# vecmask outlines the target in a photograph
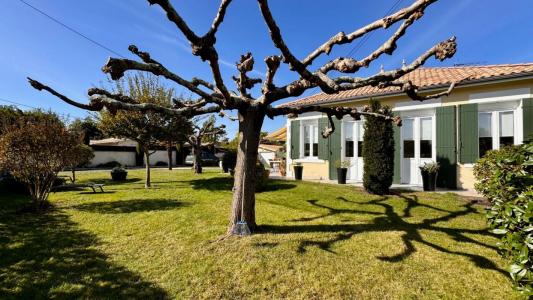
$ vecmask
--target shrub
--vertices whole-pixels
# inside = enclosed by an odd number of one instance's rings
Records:
[[[124,168],[120,167],[114,167],[111,171],[111,176],[113,181],[121,181],[126,180],[127,174],[127,172]]]
[[[9,126],[7,131],[0,137],[0,169],[6,169],[18,181],[24,184],[28,189],[36,209],[44,209],[49,206],[48,196],[59,171],[68,166],[73,165],[73,158],[71,154],[80,143],[79,137],[67,131],[63,123],[53,114],[41,113],[37,114],[30,114],[20,117],[15,124]]]
[[[394,164],[394,135],[392,122],[386,122],[381,118],[373,116],[366,116],[364,125],[363,152],[364,165],[363,186],[368,193],[383,195],[388,193],[393,180]],[[377,101],[371,99],[370,107],[365,110],[382,114],[392,116],[392,112],[389,106],[383,106]]]
[[[260,162],[256,164],[256,191],[259,192],[263,191],[268,183],[269,176],[270,174],[270,170],[266,169],[264,165]]]
[[[224,155],[222,157],[222,167],[224,171],[225,172],[226,172],[230,169],[234,170],[236,165],[237,156],[237,152],[234,150],[229,150],[228,152],[224,153]]]
[[[168,166],[168,163],[163,161],[160,161],[156,162],[155,166],[161,167],[164,166]]]
[[[489,226],[495,234],[501,235],[500,251],[510,262],[509,273],[517,288],[527,296],[533,296],[533,257],[530,253],[533,249],[533,143],[526,145],[507,147],[500,150],[491,151],[478,161],[473,170],[477,180],[475,188],[491,202],[491,206],[487,213]]]
[[[110,168],[121,167],[122,165],[122,164],[116,161],[111,161],[109,162],[108,162],[97,165],[97,168],[105,168],[109,169]]]

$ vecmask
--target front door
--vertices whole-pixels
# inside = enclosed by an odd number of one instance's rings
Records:
[[[424,163],[434,161],[434,150],[433,117],[429,116],[430,117],[409,117],[403,118],[403,123],[401,131],[401,153],[402,157],[401,166],[402,170],[401,175],[401,183],[413,185],[422,185],[422,179],[419,167],[423,165]]]
[[[342,156],[344,160],[349,162],[350,164],[347,175],[347,180],[354,182],[359,182],[363,180],[363,160],[362,156],[363,126],[363,121],[343,121],[343,138],[344,142],[343,147]]]

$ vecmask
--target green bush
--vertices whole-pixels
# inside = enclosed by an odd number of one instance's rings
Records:
[[[224,172],[228,172],[229,168],[230,169],[234,170],[236,165],[237,156],[237,152],[234,150],[229,150],[228,152],[224,153],[224,155],[222,157],[222,167],[224,171]]]
[[[366,191],[373,194],[377,194],[381,195],[389,193],[389,189],[392,184],[394,168],[394,134],[392,122],[385,122],[382,118],[371,116],[366,116],[364,125],[363,152],[364,166],[363,185]],[[388,106],[383,106],[377,101],[371,99],[370,106],[367,110],[385,115],[392,116],[392,111]]]
[[[97,165],[97,168],[110,168],[121,167],[122,165],[122,164],[116,161],[111,161],[109,162],[108,162]]]
[[[527,296],[533,296],[533,156],[533,142],[525,145],[506,147],[500,150],[491,151],[478,161],[474,169],[474,174],[477,180],[475,188],[491,202],[491,206],[488,210],[487,214],[489,225],[494,233],[502,236],[499,245],[502,255],[510,261],[509,273],[517,288]]]

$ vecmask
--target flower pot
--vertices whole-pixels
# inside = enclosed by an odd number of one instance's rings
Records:
[[[295,180],[302,180],[303,170],[303,166],[299,165],[294,165],[296,166],[293,166]]]
[[[421,173],[423,181],[423,190],[426,191],[435,191],[436,189],[436,182],[438,173],[435,172],[433,173],[428,172],[421,169]]]
[[[338,180],[337,178],[338,184],[346,184],[347,172],[347,168],[337,168],[337,174]]]
[[[126,180],[127,174],[127,172],[111,172],[111,177],[113,181],[122,181]]]

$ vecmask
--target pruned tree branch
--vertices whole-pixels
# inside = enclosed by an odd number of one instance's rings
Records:
[[[283,106],[285,107],[269,108],[266,115],[272,118],[281,115],[286,115],[290,118],[294,118],[301,114],[309,112],[321,112],[326,114],[330,123],[330,127],[323,131],[322,135],[325,139],[334,132],[335,128],[333,124],[332,116],[335,116],[339,120],[343,118],[343,116],[348,115],[356,120],[360,120],[361,116],[372,116],[381,118],[385,121],[392,121],[396,126],[401,126],[401,118],[389,116],[383,114],[372,112],[366,110],[360,111],[355,108],[347,107],[333,107],[311,106],[289,107]]]
[[[379,87],[384,88],[392,86],[400,87],[402,92],[406,93],[412,100],[419,101],[423,101],[437,98],[445,96],[449,96],[452,91],[456,86],[457,82],[452,82],[446,91],[441,92],[427,95],[421,95],[417,92],[419,92],[419,87],[415,85],[409,80],[403,81],[399,80],[399,81],[390,82],[386,82],[380,83]]]
[[[340,32],[309,54],[302,62],[304,66],[308,66],[312,64],[314,60],[322,54],[329,54],[335,45],[348,44],[370,32],[382,28],[388,29],[392,25],[403,19],[407,19],[416,14],[416,19],[420,18],[423,14],[426,8],[438,0],[417,0],[410,6],[398,11],[395,13],[386,17],[375,21],[347,35],[343,32]]]
[[[91,111],[100,111],[104,108],[108,109],[112,113],[113,113],[119,110],[124,110],[144,112],[153,112],[160,113],[172,116],[184,116],[191,117],[193,116],[219,112],[222,109],[218,106],[213,106],[202,108],[181,108],[177,109],[165,107],[151,103],[140,103],[126,96],[118,94],[112,94],[108,92],[97,89],[89,89],[90,99],[89,104],[84,104],[73,100],[59,93],[53,89],[35,80],[28,78],[31,85],[38,90],[44,90],[59,98],[65,102],[76,107]],[[100,94],[96,93],[99,91],[103,93]]]
[[[223,0],[219,8],[217,15],[214,20],[210,31],[202,37],[200,37],[194,33],[173,7],[168,0],[147,0],[151,5],[156,4],[160,6],[167,14],[167,18],[177,26],[191,44],[192,52],[193,55],[198,56],[204,61],[208,61],[210,65],[216,85],[224,97],[227,104],[231,104],[236,101],[231,96],[223,81],[218,60],[219,59],[218,54],[214,46],[216,39],[215,35],[218,28],[224,17],[227,7],[231,2],[231,0]]]
[[[247,98],[251,98],[251,95],[247,91],[248,89],[252,89],[254,85],[262,82],[262,80],[258,78],[251,78],[247,76],[247,72],[249,72],[253,70],[254,63],[254,59],[251,53],[249,52],[246,54],[241,56],[240,60],[236,64],[238,70],[240,75],[237,77],[233,76],[233,79],[236,83],[238,88],[241,95],[242,96]]]

